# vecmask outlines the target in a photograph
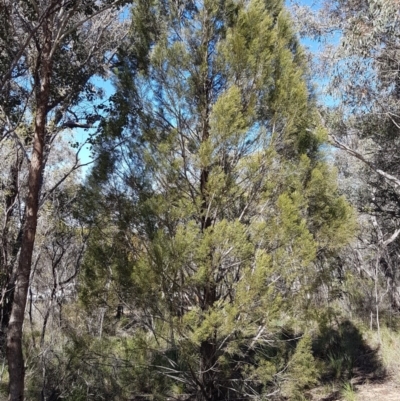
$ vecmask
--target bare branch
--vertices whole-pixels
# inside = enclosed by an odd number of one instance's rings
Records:
[[[392,175],[377,168],[360,153],[353,149],[337,139],[338,138],[331,134],[329,136],[333,144],[333,145],[340,149],[345,151],[356,158],[361,161],[369,167],[379,175],[387,181],[393,184],[398,188],[400,185],[400,179]]]

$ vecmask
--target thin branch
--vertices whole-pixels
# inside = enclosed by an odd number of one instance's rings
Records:
[[[6,119],[7,123],[11,128],[8,130],[7,131],[5,136],[10,136],[14,139],[17,144],[21,149],[24,156],[28,163],[30,163],[30,159],[25,147],[18,136],[15,131],[15,128],[13,128],[8,116],[6,114]]]
[[[333,134],[329,134],[329,138],[330,138],[334,146],[340,149],[345,151],[356,158],[361,161],[383,178],[393,184],[397,187],[400,187],[400,179],[399,179],[392,175],[377,168],[360,153],[357,151],[351,148],[342,142],[337,139]]]
[[[384,241],[383,240],[383,245],[386,246],[390,244],[391,243],[396,240],[400,233],[400,229],[397,229],[392,235],[391,237]]]

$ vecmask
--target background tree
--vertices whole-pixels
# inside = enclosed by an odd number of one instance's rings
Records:
[[[104,147],[99,147],[99,162],[92,177],[93,190],[106,205],[107,226],[116,241],[109,240],[104,230],[91,242],[85,261],[85,282],[83,293],[90,302],[115,307],[117,302],[129,306],[135,336],[142,339],[149,370],[155,369],[165,377],[164,387],[156,390],[188,393],[197,400],[230,399],[271,395],[278,392],[276,384],[282,378],[290,353],[281,339],[285,330],[299,326],[312,317],[312,304],[321,285],[330,274],[326,262],[349,240],[353,224],[351,208],[337,193],[335,174],[325,161],[321,147],[326,141],[307,82],[305,59],[282,2],[247,1],[139,3],[133,12],[131,45],[120,52],[116,96],[109,122],[104,125]],[[109,150],[114,141],[124,141],[117,153]],[[142,392],[152,392],[148,381],[142,383]],[[104,254],[106,247],[116,251]],[[303,347],[302,355],[310,351]]]
[[[334,105],[322,111],[333,144],[344,152],[338,158],[344,180],[343,190],[347,192],[360,212],[360,224],[363,228],[360,234],[360,240],[348,257],[350,270],[355,265],[360,272],[374,281],[386,296],[387,309],[399,311],[399,268],[398,263],[399,219],[399,171],[398,167],[399,99],[398,85],[399,75],[398,60],[400,23],[397,3],[393,1],[346,1],[324,3],[316,17],[312,18],[313,13],[307,14],[307,7],[296,7],[297,14],[304,33],[321,39],[325,45],[318,64],[321,77],[329,77],[326,87],[327,92],[334,100]],[[365,295],[374,299],[370,304],[375,313],[381,295]],[[341,38],[334,41],[335,34]]]
[[[41,193],[45,168],[56,136],[63,128],[63,123],[68,113],[72,113],[85,100],[92,102],[97,92],[90,80],[95,74],[101,75],[105,73],[114,51],[122,36],[116,6],[122,3],[117,1],[92,2],[74,1],[20,1],[4,1],[1,6],[4,23],[0,33],[3,75],[0,85],[1,106],[2,140],[14,141],[15,156],[10,156],[9,179],[7,183],[4,209],[6,213],[6,227],[10,225],[11,218],[20,203],[22,193],[15,191],[19,187],[22,162],[26,164],[28,171],[23,198],[23,211],[19,216],[21,229],[12,236],[7,236],[8,227],[3,235],[3,250],[11,248],[13,252],[3,253],[4,273],[2,308],[3,326],[7,326],[7,354],[10,379],[10,400],[23,400],[24,365],[22,353],[22,328],[31,270],[39,207],[58,185],[46,193]],[[82,113],[89,121],[92,116]]]

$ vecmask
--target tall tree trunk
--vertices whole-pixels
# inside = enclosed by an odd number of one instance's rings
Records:
[[[49,28],[48,21],[45,21],[42,26],[43,34],[43,45],[36,64],[34,73],[36,90],[36,100],[35,127],[32,156],[29,168],[28,185],[28,192],[26,202],[26,217],[18,266],[17,267],[13,302],[7,336],[7,356],[9,372],[9,401],[24,401],[24,363],[22,347],[22,331],[31,270],[31,265],[37,226],[39,197],[42,181],[44,147],[45,141],[47,115],[50,90],[52,33]]]
[[[215,385],[216,356],[217,352],[215,337],[212,336],[201,342],[200,347],[200,380],[201,388],[197,396],[198,401],[207,401],[216,400],[218,391]],[[200,175],[201,213],[201,229],[203,233],[212,226],[213,220],[209,210],[210,202],[208,185],[211,166],[204,166]],[[202,84],[199,89],[199,97],[202,101],[203,122],[201,142],[203,143],[209,140],[210,132],[210,126],[209,122],[210,114],[210,92],[212,84],[212,80],[205,74],[199,79]],[[210,250],[209,258],[210,268],[209,277],[202,290],[201,308],[205,312],[212,308],[217,299],[217,295],[216,288],[213,276],[212,256],[212,250]],[[204,46],[204,64],[208,65],[208,53],[207,46]]]

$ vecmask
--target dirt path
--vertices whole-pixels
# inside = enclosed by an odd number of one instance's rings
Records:
[[[349,400],[353,401],[400,401],[400,385],[390,381],[386,381],[382,383],[372,383],[356,385],[354,387],[354,398],[347,397],[339,390],[333,389],[330,391],[326,387],[312,390],[312,401],[345,401]]]
[[[356,389],[357,401],[400,401],[400,385],[390,382],[386,382],[381,384],[365,384],[360,386]]]

